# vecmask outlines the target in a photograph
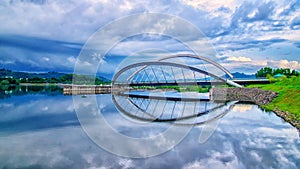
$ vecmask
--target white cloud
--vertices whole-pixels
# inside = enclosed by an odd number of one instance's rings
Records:
[[[300,70],[300,64],[298,61],[280,60],[251,60],[253,61],[241,62],[229,62],[227,61],[223,63],[220,64],[225,67],[230,71],[233,72],[239,71],[240,72],[248,73],[252,74],[259,70],[260,68],[268,66],[274,68],[288,68],[293,69]]]
[[[251,60],[251,58],[241,56],[239,57],[229,57],[225,60],[231,61],[242,62],[250,62]]]
[[[48,57],[44,57],[42,58],[43,60],[48,62],[50,59]]]
[[[269,60],[271,61],[267,61],[267,65],[273,67],[283,68],[298,69],[299,71],[300,67],[300,63],[297,61],[280,60],[278,60],[280,61]]]
[[[242,104],[238,104],[233,107],[232,111],[237,112],[243,112],[244,113],[249,111],[252,110],[253,106],[253,105]]]
[[[76,58],[72,56],[68,57],[67,60],[71,63],[75,63],[76,62]]]
[[[128,10],[128,11],[132,9],[133,9],[133,5],[128,1],[127,0],[125,1],[124,2],[120,7],[121,10]]]
[[[225,152],[221,152],[223,153],[217,152],[210,152],[211,156],[207,159],[203,159],[186,164],[183,168],[184,169],[198,169],[215,168],[230,169],[239,168],[243,167],[239,164],[238,159],[233,152],[229,151]],[[227,162],[225,162],[220,159],[231,159]],[[232,146],[231,148],[228,149],[232,149]],[[231,146],[230,143],[229,146]]]
[[[221,0],[217,0],[213,1],[209,0],[200,0],[202,1],[196,0],[183,0],[183,2],[195,8],[203,9],[209,12],[214,12],[220,8],[223,7],[231,9],[229,10],[234,10],[237,6],[239,2],[240,1],[232,0],[223,1]]]
[[[279,38],[291,41],[299,41],[300,39],[300,29],[298,30],[289,30],[283,29],[285,30],[271,31],[265,32],[265,33],[261,35],[256,37],[256,40],[262,40],[275,39]],[[258,31],[261,30],[261,27],[258,26],[258,28],[256,28]],[[265,25],[264,28],[269,29],[269,27]]]

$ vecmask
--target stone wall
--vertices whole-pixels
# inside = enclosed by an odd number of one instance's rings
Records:
[[[276,96],[277,98],[278,93],[270,91],[264,90],[257,88],[212,88],[210,91],[210,96],[211,100],[218,101],[225,101],[223,100],[230,101],[234,101],[232,100],[251,102],[259,105],[266,104],[270,103]]]

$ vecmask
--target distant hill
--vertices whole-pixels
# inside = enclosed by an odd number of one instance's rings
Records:
[[[232,72],[233,77],[239,79],[251,79],[256,78],[255,74],[248,74],[237,72],[233,73]],[[224,77],[229,78],[229,76],[227,75]]]
[[[16,78],[14,79],[27,78],[44,78],[46,79],[55,78],[57,79],[63,76],[68,75],[67,73],[62,73],[53,71],[45,73],[40,73],[26,72],[22,72],[14,71],[2,68],[1,70],[0,68],[0,78],[11,77]],[[101,76],[96,76],[101,80],[102,80],[106,82],[111,81],[106,78]]]
[[[6,69],[2,68],[4,69],[0,69],[0,77],[12,77],[17,79],[22,78],[37,78],[35,77],[42,78],[59,78],[64,75],[65,75],[65,73],[51,72],[43,73],[39,73],[23,72],[18,72]]]

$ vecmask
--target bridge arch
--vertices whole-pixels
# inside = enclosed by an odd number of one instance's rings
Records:
[[[225,73],[226,73],[232,80],[233,76],[227,69],[216,62],[210,59],[199,55],[185,54],[176,54],[178,55],[173,55],[164,57],[158,60],[159,61],[163,61],[174,58],[179,58],[183,57],[192,58],[205,61],[208,63],[209,63],[215,66],[219,69],[223,71]]]
[[[191,66],[179,63],[169,62],[168,61],[169,59],[176,58],[184,58],[182,57],[192,58],[207,62],[222,71],[232,79],[233,75],[225,68],[219,64],[214,61],[202,56],[195,55],[189,54],[180,54],[176,55],[173,55],[161,58],[156,61],[146,62],[142,62],[131,64],[123,68],[116,73],[113,78],[112,83],[114,85],[121,74],[130,69],[135,68],[137,69],[132,73],[127,78],[124,82],[124,84],[129,84],[133,79],[133,78],[141,72],[146,70],[149,66],[167,66],[185,69],[200,73],[200,74],[207,75],[211,77],[224,83],[226,83],[236,87],[242,87],[242,86],[228,79],[219,76],[207,71]]]
[[[182,58],[184,57],[189,58],[193,58],[199,60],[204,61],[213,65],[222,71],[226,74],[232,79],[233,79],[233,75],[225,68],[216,62],[208,58],[202,56],[189,54],[179,54],[175,55],[172,55],[164,57],[156,61],[158,61],[159,62],[174,58]],[[136,74],[140,72],[148,66],[145,66],[141,68],[140,69],[135,71],[132,75],[127,78],[127,82],[128,81],[133,78]]]
[[[113,84],[114,84],[120,75],[126,71],[132,68],[139,67],[139,66],[146,67],[155,65],[162,66],[172,66],[174,67],[186,69],[201,73],[202,74],[204,74],[210,76],[223,82],[227,82],[226,81],[225,79],[215,75],[211,73],[194,67],[181,64],[177,63],[167,62],[163,62],[159,61],[161,62],[141,62],[129,65],[123,68],[116,73],[113,79]],[[134,73],[135,76],[138,73]]]

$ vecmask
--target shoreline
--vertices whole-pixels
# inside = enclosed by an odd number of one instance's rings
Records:
[[[251,102],[257,105],[261,108],[266,111],[270,111],[282,119],[286,122],[289,123],[300,131],[300,124],[296,119],[294,114],[290,112],[281,110],[277,107],[274,108],[276,109],[267,109],[265,106],[269,104],[277,97],[279,93],[274,91],[259,89],[261,88],[213,88],[210,92],[214,100],[222,100],[231,101],[235,100],[242,101]]]
[[[56,83],[20,83],[19,86],[60,86]]]
[[[270,110],[273,112],[279,117],[283,119],[284,121],[289,123],[296,128],[297,128],[297,129],[300,133],[300,123],[295,120],[295,115],[287,111],[285,111],[279,110],[276,106],[275,110]],[[264,109],[265,108],[261,105],[259,105],[260,107]]]

